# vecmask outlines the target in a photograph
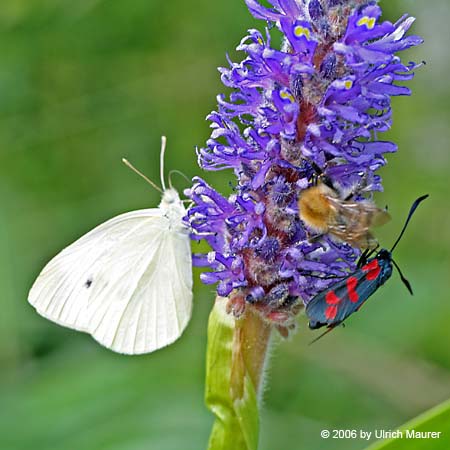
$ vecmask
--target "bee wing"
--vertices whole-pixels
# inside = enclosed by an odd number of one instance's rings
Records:
[[[390,219],[389,213],[384,209],[379,208],[375,204],[368,200],[359,202],[349,201],[344,201],[334,197],[327,196],[330,205],[336,212],[336,217],[341,217],[346,218],[349,223],[356,222],[362,223],[367,228],[374,226],[379,226],[387,223]]]
[[[359,226],[353,228],[346,225],[340,225],[330,224],[328,228],[328,232],[339,239],[346,242],[355,247],[372,249],[378,246],[378,242],[376,239],[368,229],[368,228]]]
[[[351,201],[345,201],[332,197],[328,197],[328,201],[335,212],[328,228],[329,233],[353,245],[364,248],[372,248],[376,246],[377,242],[368,229],[374,226],[379,226],[387,222],[391,218],[386,210],[379,208],[370,201],[355,202]]]
[[[381,226],[385,224],[390,221],[391,217],[389,213],[384,209],[376,208],[377,210],[373,216],[372,219],[372,226]]]

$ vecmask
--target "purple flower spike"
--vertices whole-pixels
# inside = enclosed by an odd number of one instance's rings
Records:
[[[269,29],[262,32],[252,29],[236,48],[246,54],[244,61],[220,69],[222,82],[233,91],[229,97],[218,95],[218,109],[209,115],[212,133],[205,148],[198,149],[199,166],[206,170],[232,169],[237,179],[233,195],[225,198],[199,178],[195,178],[193,186],[187,193],[194,203],[185,218],[192,231],[192,240],[207,240],[212,250],[208,255],[194,255],[194,264],[211,268],[200,277],[207,284],[218,283],[217,294],[229,297],[232,312],[234,298],[253,305],[269,320],[280,326],[288,326],[302,304],[333,282],[332,276],[341,276],[354,268],[359,250],[326,236],[315,242],[299,218],[297,202],[301,191],[311,186],[317,166],[321,167],[333,184],[344,189],[364,184],[364,194],[382,190],[381,179],[375,172],[386,163],[384,154],[396,151],[396,144],[381,139],[379,134],[391,128],[391,96],[410,95],[410,89],[397,83],[410,80],[417,65],[403,63],[396,53],[422,43],[420,36],[406,35],[415,18],[404,16],[396,23],[381,20],[381,10],[376,1],[358,0],[267,0],[272,7],[264,6],[256,0],[245,0],[251,14],[275,26],[285,36],[281,50],[272,47]],[[363,200],[361,193],[356,199]]]

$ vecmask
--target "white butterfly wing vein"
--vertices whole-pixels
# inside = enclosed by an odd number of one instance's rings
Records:
[[[29,301],[41,315],[61,325],[87,332],[103,345],[117,352],[130,354],[147,353],[172,343],[182,334],[191,316],[192,304],[192,272],[189,236],[178,221],[164,215],[164,211],[155,208],[123,214],[100,225],[67,247],[47,264],[35,282],[30,292]],[[178,204],[176,214],[181,220],[184,210],[183,206]]]

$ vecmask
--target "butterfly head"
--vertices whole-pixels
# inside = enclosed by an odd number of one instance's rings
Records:
[[[175,189],[171,188],[164,190],[163,196],[162,199],[161,206],[165,206],[167,207],[173,204],[177,204],[181,201],[178,193]]]

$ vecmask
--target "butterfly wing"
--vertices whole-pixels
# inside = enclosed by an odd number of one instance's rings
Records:
[[[170,344],[182,334],[191,316],[192,304],[192,274],[189,235],[180,223],[174,223],[158,208],[122,214],[102,224],[76,241],[51,260],[44,268],[32,287],[29,296],[29,301],[41,315],[61,325],[89,333],[104,346],[120,353],[133,354],[147,353]]]

